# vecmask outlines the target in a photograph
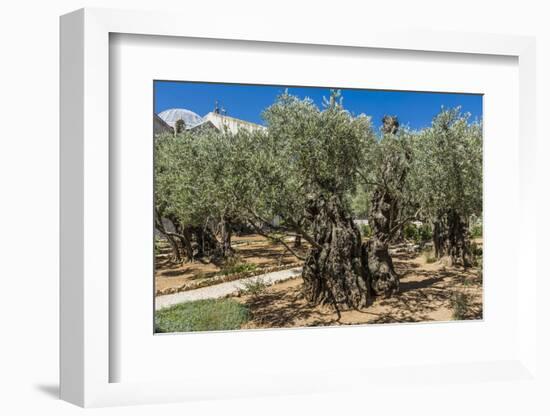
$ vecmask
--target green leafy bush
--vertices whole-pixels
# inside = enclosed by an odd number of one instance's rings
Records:
[[[418,232],[420,242],[425,242],[431,240],[432,238],[433,231],[430,225],[426,224],[424,224],[419,227]]]
[[[245,282],[241,285],[243,286],[242,291],[243,294],[248,294],[254,297],[258,296],[264,293],[268,286],[263,279],[259,277],[260,278],[253,279]]]
[[[419,232],[418,228],[415,224],[409,223],[407,224],[406,224],[403,230],[403,235],[405,239],[410,240],[417,242],[419,241]]]
[[[405,239],[415,241],[413,242],[420,243],[425,242],[431,240],[432,236],[432,230],[430,226],[426,224],[423,224],[419,226],[413,223],[409,223],[405,225],[403,232]]]
[[[208,299],[182,303],[182,304],[160,310],[155,313],[155,333],[162,333],[202,331],[227,330],[239,329],[249,318],[249,311],[247,307],[231,299]]]
[[[361,233],[363,238],[370,238],[372,234],[372,230],[370,226],[367,224],[361,224],[360,229]]]
[[[478,238],[482,237],[483,233],[483,228],[482,223],[476,223],[478,224],[474,224],[471,228],[471,234],[472,238]]]
[[[437,257],[435,256],[435,252],[433,248],[424,248],[422,252],[423,255],[426,261],[426,263],[434,263],[437,261]]]
[[[258,265],[250,263],[246,263],[242,261],[237,257],[232,258],[227,260],[223,266],[221,270],[221,274],[225,276],[232,274],[242,273],[247,272],[251,272],[257,269]]]

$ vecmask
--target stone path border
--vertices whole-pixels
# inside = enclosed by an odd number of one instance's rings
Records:
[[[188,282],[178,287],[172,287],[156,291],[155,295],[160,296],[172,294],[179,292],[195,290],[201,288],[209,286],[217,285],[221,283],[237,280],[249,277],[258,276],[278,271],[295,268],[301,266],[302,262],[298,262],[280,266],[276,266],[258,269],[257,270],[227,275],[218,275],[207,278],[197,282]]]
[[[194,289],[156,297],[155,300],[155,310],[158,310],[181,303],[197,300],[222,298],[235,293],[243,289],[245,283],[253,282],[260,278],[265,283],[269,285],[300,276],[303,267],[297,267],[295,268],[278,271],[233,281],[221,283],[216,285]]]

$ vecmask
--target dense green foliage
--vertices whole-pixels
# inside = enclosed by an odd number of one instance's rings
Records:
[[[407,223],[404,228],[404,239],[411,240],[417,243],[421,243],[429,241],[432,237],[432,231],[431,227],[427,224],[423,224],[419,226],[414,223]]]
[[[248,263],[242,262],[237,258],[233,258],[225,264],[221,271],[221,274],[226,275],[230,275],[240,273],[251,272],[257,270],[257,265],[252,263]]]
[[[458,108],[450,110],[444,110],[435,117],[431,126],[414,136],[414,146],[412,187],[422,210],[422,216],[428,220],[435,220],[441,211],[452,209],[457,212],[464,218],[474,215],[480,216],[482,209],[482,126],[478,123],[469,123],[469,114],[461,114]]]
[[[252,149],[247,145],[261,143],[261,139],[247,134],[232,135],[228,133],[217,133],[210,130],[199,134],[185,132],[176,136],[167,135],[159,137],[155,143],[155,188],[156,206],[163,217],[174,215],[182,224],[203,225],[210,219],[217,219],[223,216],[237,217],[242,213],[243,202],[241,192],[245,190],[247,181],[246,170],[247,156]]]
[[[188,302],[160,310],[155,313],[155,333],[182,332],[222,330],[227,330],[238,329],[249,320],[249,312],[247,307],[231,299],[208,299]]]
[[[386,117],[379,135],[374,134],[370,117],[363,115],[354,115],[346,111],[338,90],[334,92],[321,109],[308,99],[302,100],[287,93],[283,94],[262,114],[267,127],[253,132],[242,129],[237,132],[204,130],[194,133],[179,128],[177,135],[166,134],[155,139],[155,206],[158,218],[168,219],[184,230],[206,229],[216,239],[222,239],[222,226],[228,229],[244,226],[288,247],[281,236],[298,235],[315,247],[312,231],[313,219],[304,214],[313,200],[336,198],[343,204],[343,210],[358,218],[369,218],[369,226],[363,230],[363,237],[376,238],[385,233],[384,245],[399,231],[407,239],[422,243],[430,239],[434,224],[445,213],[452,212],[467,225],[470,218],[481,218],[482,212],[482,124],[470,122],[467,114],[461,114],[459,109],[443,109],[434,119],[431,126],[417,132],[398,125],[397,117]],[[387,228],[374,227],[372,220],[384,202],[392,206],[383,213],[391,224]],[[196,242],[201,235],[195,234],[185,237]],[[478,227],[471,229],[473,235],[479,235]],[[414,226],[411,221],[419,221],[424,225]]]
[[[483,236],[483,227],[481,222],[477,223],[472,224],[470,232],[471,232],[471,236],[474,238],[478,238]]]
[[[413,138],[413,133],[405,128],[401,128],[390,133],[382,131],[379,139],[371,143],[365,151],[366,162],[359,167],[360,183],[364,192],[371,196],[373,191],[377,189],[382,189],[393,196],[396,200],[401,201],[403,206],[407,207],[406,202],[410,202],[412,189],[408,175],[411,165]]]
[[[248,156],[239,164],[245,181],[237,188],[246,214],[253,221],[267,227],[272,226],[271,219],[275,217],[281,219],[279,229],[307,235],[308,224],[304,223],[304,210],[308,201],[323,196],[337,195],[345,198],[355,189],[357,182],[356,170],[365,163],[365,151],[374,140],[370,124],[370,119],[364,116],[354,117],[346,111],[336,100],[336,92],[323,111],[317,108],[310,99],[301,100],[285,93],[270,107],[262,114],[267,123],[267,131],[261,138],[255,137],[249,133],[239,132],[237,136],[250,138],[241,152]]]

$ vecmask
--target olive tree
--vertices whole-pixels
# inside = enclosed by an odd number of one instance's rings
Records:
[[[309,99],[301,100],[286,93],[264,112],[267,128],[268,151],[263,162],[266,166],[262,175],[263,186],[259,186],[261,204],[283,220],[283,224],[304,238],[310,245],[303,268],[304,292],[306,299],[315,304],[331,304],[338,310],[366,306],[369,293],[366,247],[362,245],[360,233],[352,218],[350,196],[357,187],[357,169],[364,164],[364,149],[374,142],[370,119],[364,116],[354,117],[344,109],[338,92],[333,91],[330,100],[326,100],[324,108],[320,109]]]
[[[408,175],[410,168],[412,155],[411,142],[411,133],[406,129],[400,129],[397,117],[393,116],[385,116],[382,121],[381,137],[366,149],[365,164],[359,168],[358,173],[362,190],[362,200],[368,200],[368,217],[371,234],[368,245],[368,261],[371,286],[374,294],[389,296],[399,290],[399,279],[394,267],[392,259],[389,253],[389,244],[399,232],[407,221],[413,218],[414,203],[411,197]]]
[[[176,136],[166,135],[159,136],[155,142],[155,199],[156,227],[170,241],[177,259],[184,256],[191,260],[202,256],[227,257],[232,254],[231,241],[232,225],[240,219],[241,207],[240,199],[235,191],[243,177],[234,169],[239,166],[237,158],[241,157],[235,144],[235,136],[227,132],[218,132],[214,130],[205,130],[198,133],[183,132]],[[167,219],[172,223],[174,231],[168,230],[163,219]]]
[[[469,114],[462,114],[459,107],[454,109],[443,109],[433,120],[431,126],[419,133],[415,140],[414,151],[414,178],[416,190],[424,216],[433,223],[433,240],[436,257],[440,259],[448,259],[451,264],[469,266],[471,261],[468,233],[468,222],[471,215],[481,216],[482,210],[482,127],[480,123],[469,123]]]

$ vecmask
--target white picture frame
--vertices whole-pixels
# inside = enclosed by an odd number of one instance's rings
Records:
[[[289,28],[282,33],[276,25],[256,25],[243,18],[241,22],[230,21],[211,27],[201,19],[185,19],[177,14],[97,9],[83,9],[61,17],[61,303],[60,307],[61,327],[60,352],[61,398],[81,406],[101,406],[279,394],[295,394],[368,388],[372,392],[378,383],[387,383],[396,378],[418,384],[457,380],[475,383],[498,380],[537,382],[536,294],[537,272],[529,243],[536,240],[535,195],[533,180],[535,169],[535,42],[533,38],[501,35],[450,33],[353,28],[328,35],[322,28],[303,32],[298,28]],[[114,308],[109,279],[112,263],[109,252],[110,226],[110,172],[113,168],[109,155],[109,105],[110,87],[109,64],[109,36],[116,33],[139,35],[230,40],[256,42],[277,42],[283,49],[285,44],[316,45],[393,50],[426,51],[447,54],[501,55],[518,58],[519,72],[519,186],[518,217],[520,221],[517,252],[518,264],[522,264],[522,284],[517,287],[518,344],[507,359],[474,361],[466,363],[442,362],[436,365],[419,362],[414,368],[369,368],[367,375],[362,368],[335,368],[317,373],[297,370],[293,373],[283,372],[258,380],[242,378],[237,382],[222,375],[215,382],[196,375],[176,381],[112,382],[110,367],[118,358],[110,347],[110,311]]]

